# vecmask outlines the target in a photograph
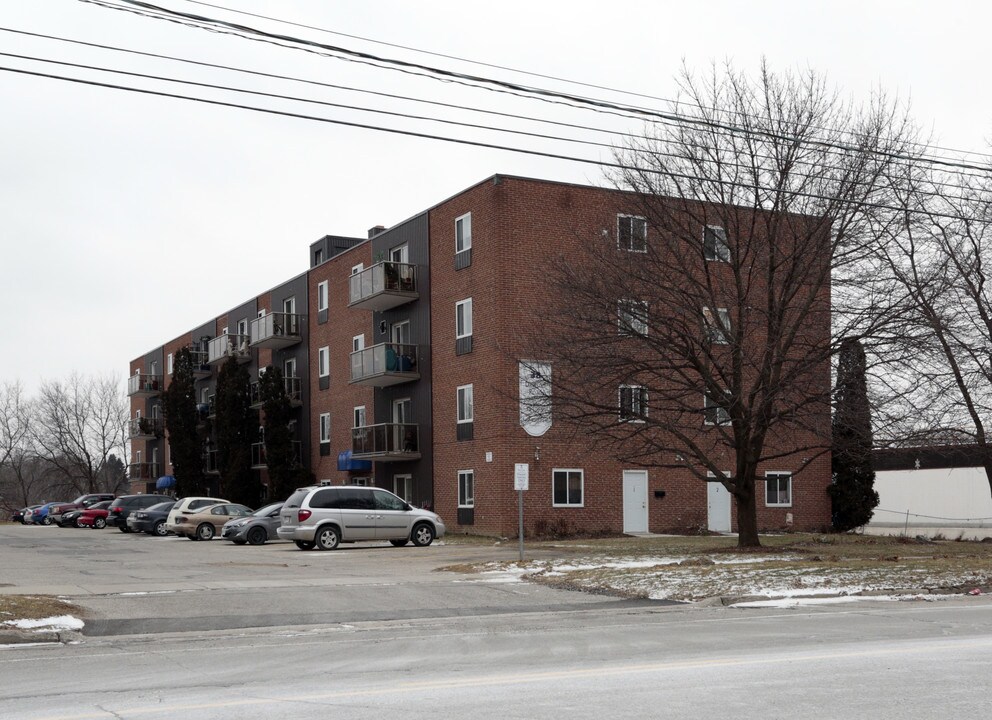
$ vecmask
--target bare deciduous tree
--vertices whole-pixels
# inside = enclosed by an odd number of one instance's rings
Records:
[[[753,80],[728,67],[699,82],[687,73],[682,78],[684,118],[653,124],[649,138],[620,150],[613,183],[628,194],[626,212],[610,237],[585,238],[577,255],[562,256],[553,282],[561,305],[550,315],[544,356],[553,363],[553,395],[556,412],[619,458],[651,467],[686,468],[702,482],[717,477],[735,498],[740,546],[759,545],[755,483],[759,465],[787,461],[799,476],[811,460],[829,449],[830,440],[830,360],[837,346],[831,335],[831,278],[839,289],[845,275],[869,250],[890,194],[894,157],[910,150],[908,121],[896,105],[879,96],[865,109],[842,102],[815,73],[775,75],[764,66]],[[867,314],[856,313],[846,322],[867,325]]]
[[[84,493],[116,491],[126,483],[126,477],[108,476],[106,470],[110,458],[114,456],[124,457],[126,448],[125,426],[129,415],[129,407],[118,380],[112,377],[96,378],[85,377],[73,374],[67,381],[49,381],[42,384],[36,404],[32,430],[37,452],[74,491]]]

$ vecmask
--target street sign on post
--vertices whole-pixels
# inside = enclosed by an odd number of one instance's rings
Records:
[[[514,467],[514,489],[518,491],[518,526],[519,548],[519,558],[522,562],[524,558],[524,533],[523,510],[523,492],[528,489],[529,483],[529,465],[526,463],[516,463]]]

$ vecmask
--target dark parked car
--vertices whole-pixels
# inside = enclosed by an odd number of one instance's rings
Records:
[[[146,509],[133,512],[127,519],[127,526],[133,532],[143,532],[161,537],[168,536],[169,532],[165,527],[165,522],[169,512],[177,502],[170,500],[152,506]]]
[[[73,527],[77,528],[81,527],[78,521],[80,516],[87,510],[107,510],[113,500],[104,500],[104,501],[93,504],[88,507],[81,507],[62,513],[58,522],[60,527]]]
[[[22,524],[28,524],[25,518],[25,514],[29,511],[32,511],[42,506],[38,504],[25,507],[15,511],[12,516],[12,522],[19,522]]]
[[[94,493],[90,494],[84,494],[78,497],[70,503],[54,503],[49,510],[49,515],[52,523],[58,524],[63,527],[67,526],[62,521],[62,515],[72,510],[83,509],[90,507],[100,502],[113,500],[115,496],[114,493]]]
[[[173,501],[174,499],[164,495],[150,494],[140,494],[136,495],[127,495],[116,498],[110,505],[107,520],[107,526],[115,526],[123,533],[131,532],[127,525],[127,518],[134,511],[147,509],[153,505],[168,501]]]
[[[278,502],[264,507],[256,511],[247,517],[234,518],[225,523],[221,532],[223,538],[242,545],[246,543],[253,545],[263,545],[267,540],[278,539],[276,530],[281,526],[280,511],[284,503]]]

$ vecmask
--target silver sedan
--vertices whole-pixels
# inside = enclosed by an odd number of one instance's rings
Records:
[[[246,517],[236,518],[230,520],[223,525],[221,537],[237,544],[245,544],[260,545],[271,539],[278,539],[277,530],[281,524],[279,514],[284,503],[280,502],[263,507]]]

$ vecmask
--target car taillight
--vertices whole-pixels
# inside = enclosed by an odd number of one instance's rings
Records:
[[[310,510],[300,509],[298,512],[298,521],[302,523],[308,519],[312,514]]]
[[[179,524],[187,522],[187,518],[184,516],[180,516],[176,518],[176,523]]]

